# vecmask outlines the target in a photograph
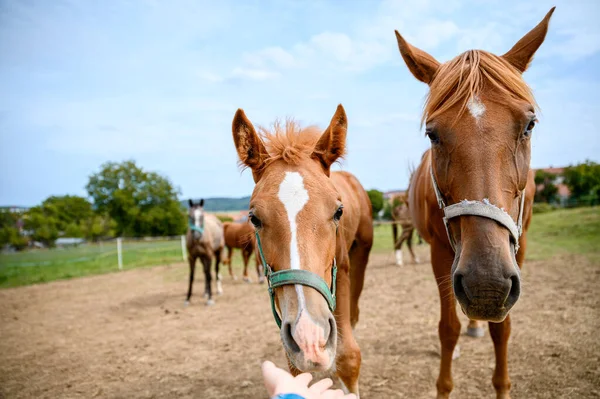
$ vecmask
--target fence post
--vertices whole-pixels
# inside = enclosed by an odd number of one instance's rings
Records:
[[[182,256],[184,263],[187,259],[186,252],[186,237],[185,235],[181,235],[181,244]]]
[[[123,266],[122,255],[122,238],[118,237],[120,238],[117,238],[117,242],[118,260],[118,264],[119,270],[122,270]]]

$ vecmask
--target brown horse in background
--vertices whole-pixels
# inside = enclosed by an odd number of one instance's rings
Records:
[[[346,113],[340,104],[327,129],[323,133],[315,127],[301,128],[291,120],[283,126],[276,123],[272,132],[262,128],[262,140],[241,108],[236,112],[232,125],[233,137],[240,161],[251,169],[256,184],[250,202],[251,213],[250,220],[256,229],[262,244],[265,261],[275,272],[292,269],[307,271],[320,277],[328,287],[333,287],[334,270],[337,262],[337,305],[332,312],[324,295],[312,287],[301,284],[286,285],[275,288],[273,311],[278,313],[281,320],[280,334],[292,373],[334,370],[346,390],[358,394],[361,354],[353,334],[353,327],[359,319],[358,301],[363,287],[365,271],[373,241],[372,209],[367,193],[355,177],[347,172],[330,172],[331,165],[345,153],[347,124]]]
[[[190,271],[188,291],[185,304],[188,305],[191,297],[195,273],[196,260],[198,259],[202,264],[205,277],[205,289],[204,294],[207,299],[207,305],[213,305],[212,290],[211,264],[213,259],[215,260],[215,273],[217,280],[217,292],[220,296],[223,292],[219,268],[224,242],[222,222],[214,215],[206,213],[204,209],[204,202],[203,198],[199,203],[194,203],[190,198],[188,213],[188,229],[186,237],[186,242]]]
[[[228,255],[227,258],[223,260],[223,264],[228,266],[230,276],[235,280],[237,279],[232,269],[232,256],[234,248],[239,248],[242,253],[244,267],[243,274],[243,280],[247,282],[252,282],[248,275],[248,266],[249,260],[255,250],[255,242],[254,229],[249,223],[223,222],[225,245],[228,251]],[[264,282],[264,277],[258,255],[255,255],[256,269],[259,283]]]
[[[409,210],[406,194],[395,197],[392,201],[392,213],[391,211],[392,220],[397,223],[392,224],[392,232],[395,251],[396,265],[403,266],[402,245],[405,241],[406,243],[414,263],[418,264],[420,262],[419,258],[415,256],[412,246],[414,227]],[[400,238],[398,240],[398,226],[399,224],[402,230]],[[400,202],[395,205],[396,201]]]
[[[507,363],[508,349],[507,345],[511,327],[509,312],[518,299],[520,292],[520,268],[525,257],[526,231],[530,223],[535,186],[530,164],[530,140],[536,121],[536,101],[522,76],[545,37],[554,7],[540,23],[513,46],[506,54],[499,56],[480,50],[468,51],[442,65],[427,53],[409,44],[396,32],[400,52],[412,74],[430,87],[423,118],[432,147],[425,154],[411,181],[409,192],[410,210],[417,229],[430,245],[432,264],[438,285],[441,304],[439,335],[441,343],[441,366],[437,384],[438,398],[447,398],[453,388],[451,373],[452,358],[461,329],[454,304],[457,299],[462,310],[470,319],[488,321],[496,356],[496,366],[492,380],[498,398],[508,398],[511,386]]]

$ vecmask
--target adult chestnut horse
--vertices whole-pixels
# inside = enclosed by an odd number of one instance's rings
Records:
[[[470,319],[488,321],[496,356],[496,366],[492,380],[498,398],[508,398],[511,385],[507,365],[507,343],[511,328],[509,312],[520,295],[520,270],[525,256],[526,238],[524,233],[530,222],[535,185],[530,167],[530,140],[536,120],[536,102],[522,76],[545,37],[554,7],[540,23],[513,46],[506,54],[499,56],[480,50],[469,50],[443,65],[427,53],[409,44],[396,32],[400,52],[409,69],[417,79],[429,85],[430,90],[426,101],[423,119],[431,145],[411,181],[409,192],[410,209],[415,226],[431,247],[431,259],[438,285],[441,304],[439,335],[441,343],[441,366],[437,384],[438,398],[447,398],[453,388],[451,373],[452,358],[461,328],[455,307],[456,298],[463,311]]]
[[[328,127],[322,134],[315,126],[302,129],[292,121],[282,124],[276,123],[272,132],[261,128],[262,140],[241,108],[236,113],[232,124],[233,138],[241,163],[251,169],[256,184],[250,202],[250,221],[256,230],[257,244],[267,275],[272,308],[292,373],[334,370],[346,390],[357,394],[361,355],[352,330],[359,317],[358,301],[363,287],[364,275],[373,239],[373,230],[370,200],[365,190],[354,176],[345,172],[330,172],[330,166],[345,153],[347,121],[344,109],[340,104]]]
[[[247,282],[252,282],[248,275],[248,267],[249,259],[255,251],[255,244],[254,229],[249,223],[223,222],[225,245],[228,251],[228,255],[226,259],[223,260],[223,264],[228,266],[230,276],[235,280],[237,278],[233,272],[232,267],[232,256],[234,248],[239,248],[241,251],[244,265],[243,274],[243,280]],[[259,283],[264,282],[264,276],[261,269],[261,265],[257,254],[255,258],[256,269]]]

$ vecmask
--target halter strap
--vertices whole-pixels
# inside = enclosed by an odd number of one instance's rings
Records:
[[[268,283],[268,290],[270,298],[272,313],[279,328],[281,329],[282,321],[277,311],[275,303],[275,296],[274,289],[282,286],[298,284],[308,286],[318,291],[325,299],[331,312],[335,311],[336,305],[336,289],[337,267],[335,256],[333,260],[332,273],[332,283],[331,288],[321,277],[314,273],[306,270],[298,269],[287,269],[274,272],[270,266],[266,261],[263,250],[258,230],[255,230],[258,251],[263,265]]]
[[[524,189],[520,195],[520,206],[517,224],[508,213],[504,210],[491,203],[487,198],[482,201],[476,200],[464,200],[452,205],[446,206],[433,172],[433,167],[430,165],[430,173],[435,193],[439,208],[444,211],[444,222],[448,238],[453,250],[456,251],[456,245],[450,230],[450,219],[462,216],[477,216],[487,218],[495,221],[507,229],[514,242],[515,248],[515,253],[519,251],[519,238],[522,233],[522,223],[525,195]]]
[[[198,232],[201,234],[205,233],[204,232],[204,223],[201,224],[203,225],[199,227],[194,224],[190,222],[189,221],[188,226],[190,229],[190,230]]]

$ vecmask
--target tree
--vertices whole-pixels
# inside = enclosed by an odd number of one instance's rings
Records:
[[[49,247],[54,246],[54,242],[59,236],[58,221],[54,215],[56,210],[52,206],[48,207],[38,206],[30,209],[25,220],[25,228],[32,231],[32,238],[34,241],[38,241]]]
[[[370,199],[372,207],[372,211],[374,218],[377,217],[377,216],[381,209],[383,209],[384,205],[384,199],[383,194],[381,191],[374,189],[370,190],[368,190],[367,193]]]
[[[556,175],[551,173],[546,172],[542,170],[537,170],[535,176],[535,181],[536,187],[539,187],[539,189],[536,188],[535,199],[534,197],[535,202],[544,202],[549,203],[553,202],[555,198],[558,191],[558,187],[553,183],[556,179]]]
[[[18,227],[20,216],[7,210],[0,210],[0,247],[3,247],[8,244],[18,250],[24,249],[28,243],[28,239],[21,235]]]
[[[586,161],[586,162],[566,168],[564,173],[565,183],[569,188],[571,192],[571,198],[582,203],[597,204],[600,200],[600,164],[590,161]]]
[[[107,162],[101,166],[101,171],[91,176],[86,188],[93,201],[95,210],[99,214],[106,214],[116,221],[116,235],[143,236],[177,235],[185,232],[186,226],[185,218],[180,204],[177,199],[177,192],[168,178],[162,176],[154,172],[147,172],[136,165],[134,161],[126,161],[122,163]]]

